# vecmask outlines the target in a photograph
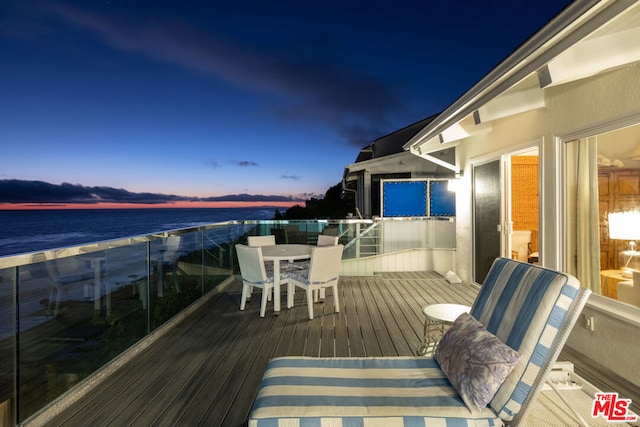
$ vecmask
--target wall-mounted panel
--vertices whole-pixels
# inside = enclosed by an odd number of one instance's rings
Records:
[[[448,180],[436,179],[407,180],[402,179],[398,180],[381,180],[381,187],[382,217],[419,217],[442,216],[455,217],[455,192],[448,190]]]

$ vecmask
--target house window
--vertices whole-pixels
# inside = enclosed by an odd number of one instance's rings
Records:
[[[566,242],[567,270],[597,294],[625,303],[640,307],[640,241],[636,242],[640,237],[640,124],[567,143],[567,237]]]

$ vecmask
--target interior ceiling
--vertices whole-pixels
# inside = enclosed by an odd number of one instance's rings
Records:
[[[596,136],[599,157],[598,161],[600,166],[607,166],[611,165],[620,167],[631,168],[640,168],[640,124],[597,135]]]

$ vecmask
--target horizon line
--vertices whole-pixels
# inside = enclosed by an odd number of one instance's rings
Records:
[[[113,202],[103,203],[0,203],[0,211],[31,210],[64,210],[81,209],[85,210],[98,209],[151,209],[174,208],[237,208],[260,207],[268,208],[270,207],[279,208],[277,207],[289,208],[303,203],[299,201],[281,202],[276,201],[270,202],[263,202],[219,201],[217,202],[173,202],[152,204],[134,203],[117,203]]]

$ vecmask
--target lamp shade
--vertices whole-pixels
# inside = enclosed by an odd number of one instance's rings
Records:
[[[610,239],[629,240],[640,240],[640,211],[628,211],[626,212],[621,212],[611,213],[608,215],[609,235]]]

